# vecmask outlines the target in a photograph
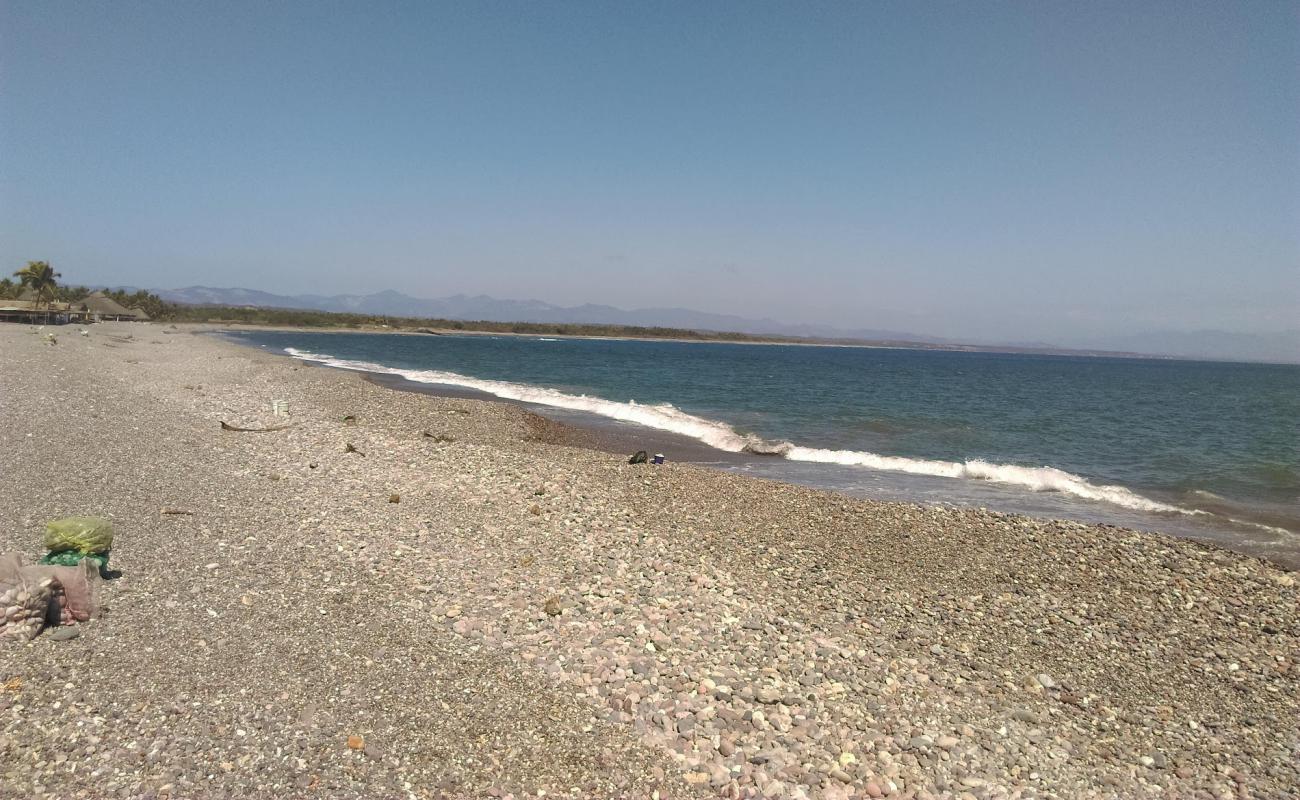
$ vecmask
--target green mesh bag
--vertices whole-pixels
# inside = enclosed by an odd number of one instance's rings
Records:
[[[44,542],[50,552],[102,553],[111,549],[113,542],[113,531],[111,523],[107,520],[99,517],[77,516],[52,521],[47,524]]]
[[[86,559],[103,569],[107,564],[110,556],[109,552],[94,554],[84,554],[73,551],[48,552],[39,560],[39,564],[66,566],[74,566]]]
[[[96,565],[101,575],[106,572],[110,554],[107,550],[103,553],[89,554],[72,551],[65,551],[55,552],[51,551],[45,554],[38,563],[44,565],[69,566],[77,566],[83,559]]]

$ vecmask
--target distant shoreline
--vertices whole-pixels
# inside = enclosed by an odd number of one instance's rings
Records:
[[[208,328],[215,331],[273,331],[319,333],[343,333],[377,335],[507,337],[515,338],[616,341],[672,342],[694,344],[764,345],[837,348],[1026,355],[1154,361],[1188,361],[1195,362],[1288,365],[1284,362],[1234,361],[1122,352],[1057,349],[1038,349],[967,345],[949,345],[897,342],[849,342],[756,337],[746,339],[639,336],[610,336],[586,334],[539,333],[440,328],[382,327],[370,326],[356,327],[322,326],[180,321],[173,324]]]

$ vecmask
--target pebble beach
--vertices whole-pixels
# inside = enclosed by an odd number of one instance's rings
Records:
[[[105,322],[86,330],[0,325],[0,548],[37,560],[45,521],[77,513],[109,516],[118,531],[100,619],[43,633],[28,645],[0,640],[0,798],[438,798],[518,797],[1011,798],[1283,798],[1300,796],[1300,592],[1296,574],[1260,559],[1154,533],[984,511],[868,501],[681,464],[629,466],[626,455],[577,446],[584,437],[513,404],[393,391],[353,373],[314,367],[224,341],[195,327]],[[272,401],[286,401],[289,417],[272,415]]]

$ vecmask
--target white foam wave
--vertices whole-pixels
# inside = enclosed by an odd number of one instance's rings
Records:
[[[721,451],[776,455],[794,461],[834,464],[939,477],[973,479],[1018,486],[1036,492],[1058,492],[1139,511],[1201,515],[1207,512],[1156,502],[1120,486],[1092,484],[1083,478],[1052,467],[1028,467],[992,463],[981,460],[958,462],[881,455],[864,451],[834,450],[804,447],[787,442],[771,442],[752,435],[740,433],[727,424],[691,415],[669,404],[646,405],[564,393],[557,390],[502,381],[474,378],[447,371],[401,369],[286,348],[285,352],[297,359],[313,361],[337,368],[397,375],[419,383],[452,385],[482,391],[501,398],[590,413],[691,437]]]

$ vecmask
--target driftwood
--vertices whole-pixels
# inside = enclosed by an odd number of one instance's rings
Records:
[[[293,423],[263,428],[248,428],[232,426],[221,420],[221,428],[223,431],[240,432],[269,432],[278,431],[293,427]]]

